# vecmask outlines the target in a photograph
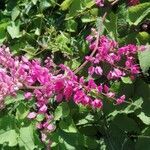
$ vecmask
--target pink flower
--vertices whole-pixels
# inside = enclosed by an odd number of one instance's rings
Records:
[[[57,102],[61,102],[63,99],[63,94],[62,93],[58,93],[60,94],[56,95],[56,100]]]
[[[109,97],[107,98],[114,98],[115,94],[116,93],[110,92],[109,91],[106,95]]]
[[[56,93],[58,93],[62,91],[64,87],[64,80],[59,80],[57,81],[56,81],[55,85],[55,89]]]
[[[107,93],[109,92],[109,87],[105,84],[103,88],[104,92]]]
[[[125,100],[125,95],[122,95],[121,97],[116,100],[117,104],[120,104],[124,102]]]
[[[92,107],[95,108],[102,108],[103,104],[101,100],[99,99],[95,99],[95,100],[91,102]]]
[[[28,100],[32,98],[32,93],[30,92],[26,92],[24,95],[24,97]]]
[[[41,138],[42,142],[45,142],[47,138],[47,135],[46,134],[42,132],[41,134]]]
[[[117,79],[122,77],[126,74],[119,69],[115,68],[114,69],[114,70],[109,72],[108,76],[106,77],[109,79]]]
[[[37,123],[36,126],[38,129],[42,129],[42,123]]]
[[[100,6],[100,7],[104,6],[104,0],[95,0],[96,5]]]
[[[47,128],[49,131],[53,131],[55,129],[54,126],[55,125],[49,124],[47,127]]]
[[[89,43],[90,42],[93,40],[93,36],[89,35],[86,37],[86,39]]]
[[[91,65],[88,69],[88,74],[90,74],[92,76],[95,70],[96,69],[92,66]]]
[[[103,86],[101,85],[98,86],[98,91],[101,93],[103,89]]]
[[[71,98],[73,91],[73,89],[71,85],[69,85],[65,87],[64,92],[65,99],[68,100]]]
[[[74,102],[77,104],[81,103],[82,99],[84,98],[85,94],[82,90],[78,90],[80,91],[76,91],[74,95]]]
[[[131,71],[132,74],[136,74],[140,73],[139,68],[137,65],[133,65],[130,67]]]
[[[39,112],[44,113],[47,111],[47,106],[46,105],[42,105],[44,106],[40,107]]]
[[[89,79],[87,89],[89,90],[93,89],[97,89],[97,86],[93,79],[91,79],[93,78]]]
[[[48,124],[49,126],[49,121],[45,121],[47,122],[44,122],[42,126],[44,127],[42,128],[47,128]]]
[[[36,117],[37,113],[33,112],[30,112],[27,117],[27,118],[32,119],[34,119]]]
[[[99,66],[98,65],[95,69],[95,73],[98,75],[102,75],[103,71],[101,67]]]
[[[86,106],[86,105],[90,104],[91,100],[88,96],[84,96],[81,102],[82,104],[82,105]]]

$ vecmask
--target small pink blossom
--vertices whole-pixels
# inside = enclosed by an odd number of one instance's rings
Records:
[[[95,73],[98,75],[102,75],[103,71],[101,67],[99,66],[98,65],[95,69]]]
[[[47,127],[47,128],[49,131],[53,131],[55,129],[53,124],[49,124]]]
[[[101,93],[103,89],[103,86],[101,85],[98,86],[98,91]]]
[[[86,39],[89,43],[90,42],[93,40],[93,36],[89,35],[86,37]]]
[[[64,95],[66,100],[68,101],[71,97],[73,93],[73,89],[71,85],[67,85],[64,90]]]
[[[57,102],[61,102],[63,99],[63,94],[62,93],[58,93],[60,94],[56,95],[56,100]]]
[[[28,100],[32,98],[32,93],[30,92],[26,92],[24,95],[24,97]]]
[[[109,92],[109,87],[105,84],[103,88],[104,92],[107,93]]]
[[[104,6],[104,0],[95,0],[96,5],[100,6],[100,7]]]
[[[109,79],[118,79],[124,76],[126,74],[124,72],[119,69],[115,68],[114,69],[114,70],[109,72],[108,76],[106,77]]]
[[[44,142],[46,142],[47,136],[46,134],[42,132],[41,135],[41,140]]]
[[[115,94],[116,93],[110,92],[109,92],[106,94],[108,98],[114,98]]]
[[[39,112],[44,113],[47,111],[47,106],[46,105],[42,105],[44,106],[40,107]]]
[[[36,117],[37,113],[33,112],[30,112],[27,117],[27,118],[32,119],[34,119]]]
[[[90,74],[92,76],[94,74],[95,68],[92,66],[91,65],[88,69],[88,74]]]
[[[42,123],[37,123],[36,126],[38,129],[42,129]]]
[[[125,95],[122,95],[121,97],[116,100],[117,104],[120,104],[124,102],[125,100]]]
[[[95,99],[95,100],[91,102],[92,107],[95,108],[99,108],[97,109],[102,108],[103,104],[101,100],[99,99]]]

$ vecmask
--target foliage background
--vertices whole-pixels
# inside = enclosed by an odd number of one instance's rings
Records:
[[[150,27],[144,29],[144,25],[150,25],[150,4],[149,0],[141,0],[141,4],[131,7],[127,7],[126,1],[121,1],[110,9],[106,8],[98,8],[92,0],[10,0],[0,0],[0,44],[4,44],[10,47],[14,55],[26,55],[29,59],[37,58],[42,60],[49,56],[53,57],[56,64],[64,63],[74,70],[84,61],[84,56],[90,53],[88,46],[85,40],[86,36],[91,33],[91,28],[97,28],[101,25],[101,34],[104,34],[117,41],[122,45],[133,43],[140,45],[150,45]],[[147,46],[147,50],[143,53],[139,53],[138,57],[142,73],[137,77],[136,81],[132,82],[127,79],[120,81],[111,84],[112,89],[126,94],[131,104],[124,104],[120,106],[114,106],[106,100],[103,111],[96,111],[90,110],[81,106],[76,106],[71,103],[63,103],[58,106],[54,104],[55,112],[54,111],[57,127],[56,131],[48,137],[53,141],[52,149],[60,150],[84,150],[88,149],[99,150],[146,150],[150,150],[150,111],[149,107],[150,101],[150,51],[149,46]],[[46,149],[46,145],[41,142],[39,133],[34,126],[34,122],[30,122],[26,117],[33,102],[25,102],[21,91],[15,99],[11,98],[6,98],[6,109],[0,112],[0,149],[4,150],[17,149],[21,150]],[[109,11],[104,24],[100,23],[101,17],[105,11]],[[79,75],[85,75],[83,69]]]

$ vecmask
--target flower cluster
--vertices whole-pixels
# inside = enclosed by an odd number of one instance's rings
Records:
[[[131,44],[125,46],[119,47],[118,43],[115,41],[111,40],[105,36],[101,36],[98,42],[97,41],[95,36],[90,35],[86,38],[90,45],[91,46],[89,46],[92,51],[94,51],[96,47],[96,52],[95,56],[86,56],[86,60],[91,63],[91,65],[88,70],[88,71],[91,76],[95,75],[104,76],[109,80],[114,79],[112,80],[120,79],[123,77],[128,76],[133,77],[138,74],[140,73],[140,68],[136,61],[135,57],[138,51],[144,49],[141,47],[139,47],[135,45]]]
[[[125,95],[121,95],[120,97],[117,97],[115,92],[112,91],[108,85],[95,81],[95,76],[101,77],[105,75],[107,80],[118,80],[122,77],[127,76],[135,76],[140,72],[138,64],[136,64],[135,56],[138,50],[143,50],[135,45],[130,45],[119,47],[117,42],[111,40],[105,36],[101,36],[98,41],[97,41],[95,36],[88,35],[87,39],[90,44],[89,46],[91,51],[96,50],[95,56],[86,56],[85,59],[91,64],[88,70],[89,75],[88,80],[84,77],[79,77],[68,67],[62,64],[57,66],[53,63],[52,59],[48,58],[45,60],[44,64],[39,60],[29,60],[25,57],[14,57],[10,52],[9,48],[4,46],[0,47],[0,108],[4,107],[4,100],[6,96],[16,96],[18,90],[25,89],[24,98],[28,101],[35,99],[35,105],[32,110],[34,110],[27,115],[29,119],[37,119],[37,128],[47,132],[52,132],[55,128],[53,121],[53,115],[51,114],[53,106],[53,102],[59,103],[63,101],[67,101],[73,100],[75,104],[80,104],[90,108],[97,109],[101,109],[103,106],[103,98],[111,99],[114,104],[122,104],[125,100]]]
[[[11,53],[10,55],[9,48],[4,46],[2,47],[0,47],[0,108],[1,110],[4,106],[4,101],[2,101],[6,98],[5,97],[9,95],[14,96],[16,95],[16,91],[19,90],[19,89],[22,85],[18,80],[17,76],[15,76],[15,72],[19,62],[17,57],[14,59],[13,60]]]

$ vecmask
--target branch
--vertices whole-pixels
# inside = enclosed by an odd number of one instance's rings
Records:
[[[100,36],[100,32],[101,28],[99,26],[98,31],[98,33],[96,39],[96,45],[93,51],[90,55],[90,57],[94,56],[97,50]],[[78,67],[74,72],[76,74],[83,68],[85,67],[88,62],[87,60],[82,63],[84,64],[80,64],[82,65]],[[102,24],[104,22],[108,13],[108,11],[106,11],[103,16],[102,19]],[[119,0],[115,0],[110,4],[110,8],[111,7],[116,4]],[[100,19],[99,24],[101,21]]]

